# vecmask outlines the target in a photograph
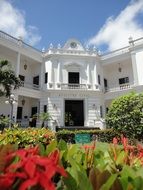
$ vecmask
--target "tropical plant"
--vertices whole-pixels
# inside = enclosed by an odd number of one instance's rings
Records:
[[[6,126],[7,128],[8,124],[9,126],[10,120],[9,118],[4,116],[0,116],[0,130],[2,130],[3,131]]]
[[[137,146],[129,144],[128,139],[123,136],[119,138],[114,138],[112,144],[96,142],[87,145],[73,144],[68,144],[62,140],[58,142],[54,139],[47,147],[40,144],[33,147],[18,150],[16,145],[5,145],[0,146],[0,189],[7,190],[11,189],[16,190],[55,190],[139,190],[143,189],[143,146],[138,144]]]
[[[48,120],[52,120],[52,119],[51,115],[47,112],[43,112],[38,115],[39,119],[43,122],[42,123],[41,127],[45,127],[45,122],[50,121]]]
[[[24,149],[20,149],[15,151],[12,150],[12,147],[8,146],[6,148],[2,147],[0,147],[0,155],[4,158],[1,158],[1,163],[3,160],[3,164],[0,169],[0,189],[6,190],[10,189],[17,190],[17,189],[22,190],[33,189],[37,190],[44,189],[51,190],[55,190],[55,182],[54,184],[53,179],[58,173],[62,176],[67,177],[67,174],[63,167],[59,164],[60,155],[59,150],[56,150],[45,156],[40,154],[40,148],[37,146],[33,148]]]
[[[31,147],[36,145],[40,143],[44,145],[45,146],[49,144],[55,137],[55,133],[54,132],[49,130],[45,128],[18,128],[18,127],[14,125],[12,129],[4,129],[3,133],[0,134],[0,145],[13,144],[17,144],[19,148],[24,147],[31,146]]]
[[[108,128],[112,128],[119,132],[119,133],[129,137],[132,138],[136,138],[140,139],[142,137],[143,131],[143,94],[137,94],[133,92],[126,95],[120,97],[114,100],[113,101],[106,116],[106,124]]]
[[[15,74],[7,60],[3,60],[1,61],[0,62],[0,96],[10,96],[12,89],[15,89],[20,87],[21,85],[20,79],[19,78],[15,76]]]

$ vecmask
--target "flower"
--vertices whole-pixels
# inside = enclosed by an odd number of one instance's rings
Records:
[[[39,155],[39,150],[40,149],[37,147],[26,149],[20,149],[11,155],[7,155],[13,159],[16,158],[18,159],[17,163],[13,162],[5,168],[4,173],[0,175],[0,188],[4,190],[7,190],[11,188],[16,182],[16,180],[20,179],[19,190],[27,190],[29,187],[36,186],[40,187],[46,190],[55,190],[55,186],[52,180],[56,173],[58,173],[63,176],[67,178],[67,174],[62,166],[59,165],[59,158],[60,158],[59,154],[59,150],[56,150],[49,155],[44,157]]]

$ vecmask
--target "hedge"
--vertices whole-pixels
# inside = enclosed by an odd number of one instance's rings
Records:
[[[120,136],[120,134],[117,134],[114,130],[110,129],[102,130],[74,130],[76,131],[64,130],[64,129],[57,132],[56,133],[56,137],[58,141],[62,139],[67,142],[70,143],[75,143],[75,135],[78,134],[90,134],[91,141],[94,140],[104,142],[112,142],[113,138],[116,137]]]

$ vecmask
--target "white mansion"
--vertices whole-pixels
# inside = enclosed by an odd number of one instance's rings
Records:
[[[68,40],[62,48],[60,45],[56,48],[51,45],[47,51],[39,51],[23,42],[21,39],[17,39],[1,31],[0,32],[0,59],[9,61],[15,71],[16,75],[20,77],[23,85],[18,90],[12,91],[17,101],[14,105],[13,114],[13,118],[23,126],[28,126],[29,119],[34,113],[49,112],[53,119],[49,124],[50,126],[54,120],[54,125],[63,126],[76,126],[103,127],[104,117],[112,100],[119,96],[132,91],[143,92],[143,38],[134,40],[130,37],[128,46],[106,54],[99,54],[94,47],[93,49],[84,48],[80,42],[74,39]],[[6,104],[5,103],[6,98],[0,98],[0,114],[9,115],[10,113],[10,105]],[[37,126],[39,123],[37,120]]]

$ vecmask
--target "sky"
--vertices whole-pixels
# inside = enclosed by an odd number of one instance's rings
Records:
[[[22,37],[23,41],[41,50],[44,48],[47,49],[51,42],[56,48],[59,43],[63,46],[66,41],[71,38],[74,38],[80,41],[84,46],[88,46],[92,48],[94,45],[98,49],[102,51],[111,51],[128,45],[128,39],[131,35],[135,39],[143,37],[143,0],[75,0],[0,0],[0,30],[1,30],[15,37]]]

